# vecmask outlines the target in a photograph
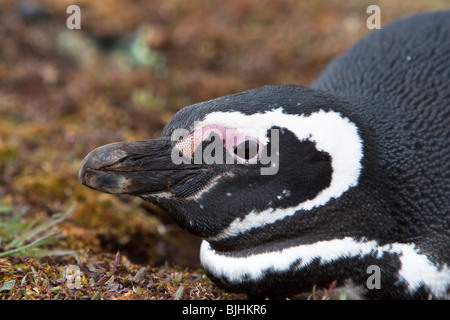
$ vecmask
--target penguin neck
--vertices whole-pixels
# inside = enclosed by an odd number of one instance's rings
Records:
[[[252,228],[238,234],[229,236],[213,237],[205,239],[213,250],[232,256],[243,256],[283,250],[292,247],[347,237],[355,239],[370,238],[375,239],[380,237],[375,234],[371,235],[371,225],[376,222],[372,219],[367,219],[367,227],[361,227],[355,228],[355,220],[362,211],[367,212],[368,208],[356,202],[360,199],[367,199],[372,196],[364,190],[351,190],[339,199],[333,199],[325,205],[309,210],[296,210],[292,207],[273,211],[272,214],[284,214],[290,210],[294,210],[282,219],[258,228]],[[371,206],[374,202],[368,201]]]

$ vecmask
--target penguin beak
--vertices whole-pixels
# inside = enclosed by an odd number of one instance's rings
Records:
[[[98,148],[92,151],[86,156],[81,165],[78,178],[80,183],[93,189],[107,193],[141,195],[169,191],[172,186],[177,184],[188,176],[198,172],[199,166],[192,164],[175,164],[172,160],[171,156],[173,148],[173,144],[169,138],[160,138],[158,139],[141,141],[112,143]]]

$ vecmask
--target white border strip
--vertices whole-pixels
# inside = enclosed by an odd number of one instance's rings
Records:
[[[440,268],[432,264],[425,255],[419,254],[414,245],[408,244],[394,243],[379,247],[376,241],[359,242],[347,236],[346,238],[326,241],[320,241],[312,244],[290,247],[279,251],[256,254],[245,257],[231,257],[216,253],[205,240],[201,243],[200,254],[201,265],[215,277],[224,278],[233,283],[243,282],[244,276],[251,280],[260,280],[266,271],[270,269],[276,272],[288,271],[294,262],[299,261],[297,268],[300,269],[305,267],[315,259],[320,258],[320,264],[326,264],[345,257],[361,257],[371,253],[380,258],[384,253],[395,253],[400,255],[401,267],[399,274],[400,278],[407,284],[408,290],[412,294],[422,285],[427,286],[436,298],[446,298],[450,283],[450,270],[447,264]]]

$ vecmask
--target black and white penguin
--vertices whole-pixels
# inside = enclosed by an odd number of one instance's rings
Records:
[[[105,192],[136,195],[165,209],[182,227],[204,239],[200,249],[201,263],[208,275],[218,284],[231,291],[244,292],[254,297],[280,298],[311,291],[311,287],[326,288],[333,282],[339,287],[352,287],[361,297],[388,299],[445,299],[449,297],[450,273],[450,202],[450,11],[421,14],[399,20],[371,33],[342,56],[332,62],[310,88],[291,85],[267,86],[192,105],[182,109],[168,122],[160,139],[113,143],[92,151],[82,163],[78,179],[83,185]]]

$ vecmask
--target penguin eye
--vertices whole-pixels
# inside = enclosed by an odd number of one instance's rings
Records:
[[[257,142],[248,140],[241,143],[235,147],[233,151],[235,155],[246,160],[252,159],[253,158],[258,154],[259,150],[259,146]]]

